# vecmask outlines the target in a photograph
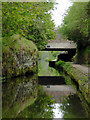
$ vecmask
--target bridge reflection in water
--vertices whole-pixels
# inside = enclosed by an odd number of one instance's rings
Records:
[[[50,51],[50,53],[47,51],[41,51],[40,53],[40,57],[38,69],[39,70],[38,73],[39,71],[38,80],[38,84],[42,85],[44,88],[44,89],[48,95],[53,95],[54,99],[55,99],[56,103],[60,102],[61,99],[65,96],[67,97],[68,95],[76,93],[76,90],[70,85],[66,85],[65,78],[62,74],[59,73],[55,75],[55,73],[57,73],[55,69],[50,67],[50,62],[45,60],[50,58],[48,57],[51,55],[48,55],[52,53]],[[41,72],[42,71],[44,72]],[[46,73],[48,74],[45,74]],[[53,74],[50,74],[51,73]]]
[[[67,97],[68,96],[71,94],[75,94],[76,92],[76,90],[70,85],[66,85],[66,84],[63,77],[57,76],[39,76],[38,79],[38,84],[42,85],[44,89],[45,90],[47,95],[52,95],[55,100],[56,103],[58,103],[62,101],[65,96]]]
[[[48,88],[48,84],[47,86],[43,86],[45,91],[46,91],[46,94],[49,95],[53,95],[53,100],[54,98],[56,103],[60,103],[63,99],[65,97],[69,96],[71,94],[75,94],[76,92],[76,90],[70,85],[50,85]]]
[[[45,94],[52,96],[52,99],[56,100],[55,101],[55,103],[51,106],[55,107],[53,109],[54,114],[53,112],[54,116],[53,120],[56,120],[56,117],[58,119],[59,117],[59,120],[64,120],[62,119],[64,115],[61,108],[63,100],[65,100],[63,99],[68,97],[68,96],[76,93],[76,90],[70,85],[66,85],[66,84],[63,77],[57,76],[39,76],[38,79],[38,84],[42,85],[42,87],[43,87],[45,92],[47,93]]]

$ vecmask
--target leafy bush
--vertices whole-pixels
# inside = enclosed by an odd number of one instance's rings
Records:
[[[47,42],[49,39],[53,39],[55,36],[54,28],[54,24],[52,20],[51,19],[51,15],[48,11],[54,8],[54,3],[52,2],[3,2],[2,5],[2,35],[3,37],[12,36],[14,34],[20,34],[28,39],[33,41],[37,46],[39,49],[43,49],[47,43]]]
[[[78,44],[78,45],[82,47],[83,45],[83,47],[87,45],[88,43],[89,36],[87,35],[89,34],[88,27],[88,13],[87,15],[88,5],[87,7],[88,3],[89,2],[80,3],[74,2],[72,6],[69,8],[67,12],[69,14],[66,14],[64,18],[63,23],[61,26],[60,28],[59,26],[59,32],[63,34],[65,36],[70,40],[72,40]]]
[[[68,39],[77,43],[77,54],[75,60],[75,62],[80,63],[86,63],[88,62],[84,60],[84,57],[86,56],[83,55],[86,48],[89,46],[90,42],[89,35],[90,14],[89,10],[90,12],[89,6],[90,8],[90,2],[74,2],[72,6],[67,10],[67,13],[64,17],[64,19],[62,24],[58,29],[59,33],[66,37]],[[87,56],[86,60],[88,58]]]
[[[57,61],[56,64],[57,67],[60,66],[62,67],[65,63],[66,62],[59,60],[61,61]]]

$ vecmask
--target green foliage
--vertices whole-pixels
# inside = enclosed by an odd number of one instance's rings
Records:
[[[65,63],[65,62],[61,60],[56,62],[56,67],[61,66],[62,68]]]
[[[88,76],[83,74],[81,71],[73,67],[70,63],[71,62],[64,63],[66,62],[61,61],[57,61],[59,62],[56,62],[56,66],[58,70],[61,69],[59,70],[63,69],[63,71],[69,75],[71,79],[73,79],[78,83],[79,87],[79,89],[82,93],[85,98],[85,99],[89,104],[90,101],[88,95],[89,94],[88,85],[89,81],[88,80]],[[67,79],[66,82],[67,83],[68,83]]]
[[[77,53],[75,62],[80,63],[86,63],[88,62],[84,60],[89,58],[88,57],[84,59],[84,55],[83,54],[85,49],[89,46],[90,42],[89,35],[89,31],[90,17],[89,10],[90,12],[89,6],[90,8],[90,2],[74,2],[72,6],[67,10],[67,13],[64,18],[63,23],[59,29],[58,29],[60,33],[68,39],[73,41],[77,43]]]
[[[69,8],[67,12],[69,14],[66,14],[64,18],[63,23],[59,29],[59,33],[60,32],[64,35],[70,40],[72,40],[76,42],[81,46],[83,46],[83,47],[87,45],[88,43],[89,36],[88,35],[88,20],[87,7],[88,3],[86,2],[83,3],[82,1],[82,3],[74,2],[72,6]]]
[[[79,50],[77,50],[77,52],[75,56],[74,56],[72,60],[76,63],[83,63],[87,65],[89,65],[90,63],[90,56],[89,58],[90,52],[90,47],[88,45],[86,48]]]
[[[8,36],[10,36],[14,34],[18,33],[30,40],[34,41],[38,47],[40,49],[44,48],[47,43],[48,38],[49,39],[53,39],[55,35],[54,30],[54,24],[52,20],[51,21],[51,16],[50,12],[47,12],[52,9],[53,9],[54,5],[53,7],[54,3],[52,2],[21,2],[3,2],[2,5],[2,35],[3,37]]]
[[[65,68],[68,69],[66,68],[71,69],[71,67],[72,67],[70,62],[68,62],[64,64],[64,68]]]

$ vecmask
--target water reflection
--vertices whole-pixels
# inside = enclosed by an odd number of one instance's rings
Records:
[[[55,59],[58,54],[58,53],[53,52],[55,51],[50,52],[46,51],[41,51],[43,52],[39,52],[39,61],[38,68],[39,84],[43,86],[44,90],[45,91],[47,95],[51,95],[53,96],[52,99],[55,99],[55,104],[51,105],[54,107],[53,110],[54,114],[53,118],[60,118],[58,119],[63,118],[63,119],[66,118],[83,118],[88,116],[85,111],[77,94],[77,91],[70,85],[72,85],[72,81],[69,76],[65,75],[65,74],[60,72],[59,70],[59,72],[53,68],[50,68],[49,65],[49,61],[47,60],[51,59]],[[58,76],[59,80],[57,81],[54,77],[54,76]],[[79,115],[77,111],[80,111],[80,113]],[[70,104],[68,100],[68,98],[70,100]],[[65,107],[67,109],[62,109]],[[77,103],[77,105],[74,104]],[[69,97],[72,96],[74,97]],[[83,116],[82,114],[83,112]],[[59,81],[61,82],[58,82]]]
[[[53,104],[54,109],[53,107],[53,109],[54,115],[53,113],[54,117],[55,118],[63,118],[63,114],[61,108],[60,110],[61,104],[60,103],[57,103]]]
[[[70,85],[50,85],[48,88],[48,84],[47,86],[43,86],[44,90],[44,92],[45,90],[47,95],[52,95],[53,96],[53,100],[54,98],[56,103],[59,103],[64,100],[62,99],[65,97],[67,97],[71,94],[75,94],[76,92],[76,90]]]
[[[38,74],[39,76],[35,75],[28,77],[23,76],[18,78],[9,79],[5,80],[8,82],[3,82],[3,89],[2,87],[3,93],[3,118],[28,118],[32,119],[34,118],[38,119],[42,118],[46,118],[46,120],[48,120],[48,118],[51,118],[53,120],[56,118],[58,118],[60,120],[64,120],[64,118],[67,118],[67,120],[71,118],[86,118],[87,116],[84,109],[83,108],[80,100],[78,96],[77,97],[77,92],[71,85],[71,81],[69,77],[67,75],[65,80],[64,77],[66,76],[64,76],[58,72],[58,71],[53,68],[50,68],[48,62],[48,58],[49,58],[51,53],[45,52],[46,53],[41,52],[38,69],[40,69]],[[37,83],[41,84],[42,85],[37,85],[39,84]],[[39,78],[39,82],[38,82],[38,78]],[[52,55],[51,58],[53,58]]]
[[[73,87],[69,85],[70,86],[66,85],[53,86],[52,85],[48,87],[47,86],[43,86],[44,90],[45,90],[47,95],[53,95],[53,99],[55,99],[55,103],[53,105],[54,109],[53,110],[54,114],[53,114],[54,116],[52,117],[57,118],[64,118],[62,119],[67,118],[67,119],[74,118],[83,118],[87,119],[88,117],[88,115],[83,106],[80,99],[77,94],[77,92]]]
[[[39,55],[38,68],[38,76],[60,76],[59,72],[53,68],[49,67],[49,60],[52,59],[56,59],[56,56],[60,53],[56,51],[48,51],[50,52],[46,51],[39,51]]]
[[[54,105],[53,107],[54,101],[52,98],[52,96],[50,96],[46,95],[46,93],[40,85],[38,88],[38,95],[36,100],[33,104],[28,107],[18,115],[18,118],[53,118],[53,111]]]
[[[7,82],[3,82],[2,87],[2,113],[3,113],[2,117],[5,118],[13,118],[17,117],[18,114],[29,105],[32,103],[33,103],[37,96],[37,87],[38,83],[37,85],[38,82],[37,75],[35,75],[31,77],[31,76],[26,77],[24,76],[16,78],[8,79],[5,81]]]
[[[64,118],[70,119],[71,118],[87,118],[87,116],[83,108],[80,100],[76,93],[77,92],[73,90],[75,89],[70,88],[70,85],[67,90],[66,92],[63,87],[63,91],[59,89],[55,90],[56,92],[54,95],[54,89],[52,90],[48,90],[52,87],[45,89],[45,86],[43,86],[41,87],[39,84],[38,92],[38,96],[36,100],[33,104],[29,106],[21,112],[18,116],[18,118],[37,118],[35,119],[44,118],[52,118],[50,119],[55,120],[57,117],[60,120],[64,120]],[[57,95],[59,99],[57,101]],[[57,94],[56,97],[55,94]],[[43,87],[43,89],[41,88]],[[48,92],[49,91],[51,92]]]
[[[62,102],[61,103],[60,109],[61,109],[63,114],[63,118],[88,118],[88,117],[84,109],[78,96],[76,95],[78,94],[73,94],[75,95],[69,95],[68,97],[64,98]]]

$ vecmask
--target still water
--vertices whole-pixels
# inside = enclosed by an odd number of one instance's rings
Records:
[[[39,56],[38,69],[38,74],[36,74],[32,76],[24,76],[17,78],[8,79],[3,82],[2,93],[2,117],[5,118],[31,118],[29,119],[36,118],[47,118],[45,119],[51,118],[51,120],[53,120],[56,118],[62,118],[62,120],[64,120],[64,118],[67,118],[67,120],[70,118],[79,118],[85,118],[85,120],[87,120],[88,116],[88,114],[83,101],[83,104],[78,94],[78,91],[72,86],[71,82],[67,82],[68,80],[69,79],[65,80],[63,76],[63,75],[53,68],[50,68],[49,65],[49,59],[56,59],[56,53],[52,52],[40,52]]]

